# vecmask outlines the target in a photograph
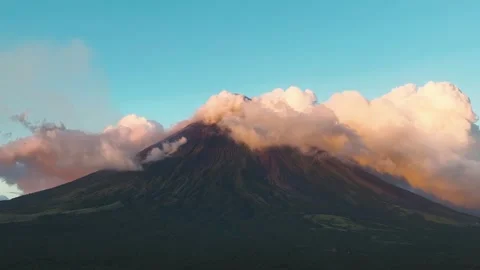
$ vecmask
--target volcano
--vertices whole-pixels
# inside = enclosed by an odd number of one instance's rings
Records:
[[[367,169],[318,149],[313,149],[309,154],[290,147],[277,147],[255,150],[234,141],[229,135],[229,131],[216,125],[193,123],[162,141],[140,152],[137,157],[142,162],[152,149],[184,137],[189,140],[166,159],[145,163],[142,171],[100,171],[60,186],[0,203],[0,231],[4,244],[0,251],[5,259],[0,261],[3,269],[193,269],[199,268],[212,269],[351,269],[360,265],[381,269],[427,268],[446,269],[471,269],[480,263],[473,251],[480,239],[479,219],[456,211],[386,182]]]

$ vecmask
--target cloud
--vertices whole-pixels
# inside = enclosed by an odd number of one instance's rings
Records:
[[[184,136],[176,141],[170,142],[171,143],[166,142],[162,144],[161,149],[160,147],[156,147],[151,150],[150,151],[143,162],[145,163],[157,161],[161,160],[167,157],[171,154],[177,151],[179,147],[186,143],[187,143],[187,139]]]
[[[334,113],[324,105],[316,103],[316,97],[311,90],[302,91],[298,88],[292,87],[286,90],[276,89],[269,93],[249,100],[242,96],[224,91],[217,95],[212,97],[198,110],[193,119],[203,121],[207,123],[216,123],[231,130],[233,138],[255,149],[273,146],[288,145],[308,149],[312,147],[318,147],[339,154],[347,154],[352,155],[366,151],[358,135],[351,129],[339,123]]]
[[[67,43],[33,42],[14,47],[0,47],[0,124],[3,128],[0,132],[0,175],[8,185],[16,185],[27,193],[59,185],[99,169],[135,169],[139,167],[130,157],[137,151],[162,137],[164,130],[160,124],[135,115],[123,117],[118,124],[102,130],[107,124],[119,119],[120,115],[112,105],[109,99],[110,93],[102,71],[94,67],[92,52],[82,40],[73,40]]]
[[[271,92],[249,100],[242,96],[223,91],[212,97],[195,114],[194,119],[210,123],[216,123],[230,130],[233,138],[255,149],[281,145],[289,145],[305,150],[315,147],[321,148],[337,155],[343,155],[383,173],[387,173],[406,178],[411,187],[432,195],[439,199],[451,202],[458,206],[480,208],[480,198],[477,194],[480,190],[480,132],[476,123],[477,117],[472,108],[469,98],[453,84],[445,82],[430,82],[421,87],[409,84],[394,89],[380,98],[369,100],[365,98],[357,91],[345,91],[334,95],[324,103],[319,103],[313,91],[291,87],[285,90],[276,89]]]
[[[0,176],[6,179],[8,184],[17,184],[24,192],[28,193],[52,187],[78,178],[92,172],[103,169],[128,170],[141,170],[141,165],[136,162],[135,157],[138,152],[164,138],[167,134],[164,129],[159,123],[134,115],[128,115],[120,120],[116,125],[106,127],[101,133],[91,133],[70,129],[50,123],[39,125],[30,124],[25,117],[15,117],[31,127],[32,135],[15,140],[0,147]],[[166,146],[167,152],[170,153],[178,148],[178,143]]]
[[[27,135],[24,131],[11,123],[9,116],[24,112],[32,122],[38,122],[44,119],[55,122],[61,122],[71,128],[94,131],[98,130],[117,119],[121,116],[112,105],[109,99],[110,94],[107,83],[101,70],[94,68],[93,55],[85,43],[80,40],[73,40],[66,43],[40,42],[32,42],[14,47],[0,47],[0,124],[5,137],[9,138],[9,131],[15,137]]]
[[[109,100],[110,93],[102,71],[94,67],[92,52],[82,40],[73,40],[67,43],[33,42],[12,48],[0,47],[0,116],[0,124],[3,128],[0,132],[0,170],[1,188],[17,188],[26,193],[33,192],[56,186],[101,169],[137,170],[142,168],[135,158],[138,152],[164,138],[168,132],[158,123],[133,114],[123,117],[117,124],[106,126],[120,116]],[[182,140],[163,145],[162,149],[155,149],[148,158],[153,161],[166,157],[187,141]],[[186,124],[180,123],[171,130],[177,130]]]
[[[10,185],[3,179],[0,178],[0,200],[6,200],[14,198],[19,196],[23,194],[23,191],[19,189],[19,188],[16,184]]]
[[[355,129],[369,148],[376,155],[364,156],[358,160],[381,171],[405,177],[411,186],[430,193],[442,200],[450,201],[459,206],[470,207],[480,207],[480,200],[476,195],[480,188],[480,172],[477,168],[480,163],[478,157],[473,156],[478,145],[478,128],[475,124],[477,117],[472,108],[469,98],[459,89],[451,83],[438,83],[430,82],[421,87],[410,84],[396,88],[384,96],[367,102],[357,102],[359,93],[345,92],[333,96],[326,104],[337,116],[341,122]],[[395,166],[387,167],[380,165],[384,160]]]

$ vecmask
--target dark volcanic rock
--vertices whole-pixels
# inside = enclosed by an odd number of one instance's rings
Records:
[[[319,150],[315,154],[305,155],[287,146],[255,151],[235,142],[218,126],[194,123],[165,140],[170,141],[185,137],[189,140],[167,159],[146,164],[143,171],[122,172],[100,171],[59,187],[0,203],[0,229],[7,244],[0,252],[8,259],[0,262],[26,270],[38,265],[47,269],[167,269],[195,269],[203,267],[210,269],[310,269],[350,269],[359,265],[383,270],[392,266],[402,269],[417,266],[424,269],[432,265],[459,268],[475,266],[477,256],[471,252],[480,238],[475,224],[479,219],[455,211],[383,181],[373,174],[353,164],[344,162]],[[138,158],[143,159],[153,147],[162,146],[160,142],[139,153]]]
[[[164,141],[175,141],[182,137],[187,137],[189,141],[167,159],[143,165],[145,170],[128,172],[100,171],[59,187],[22,197],[0,206],[0,211],[9,212],[33,213],[52,209],[73,210],[110,204],[119,201],[126,204],[141,204],[149,208],[175,207],[187,211],[235,215],[251,217],[257,211],[319,213],[345,215],[351,217],[383,220],[400,219],[416,213],[426,213],[460,222],[477,222],[475,218],[459,213],[388,183],[358,166],[347,164],[336,158],[320,151],[312,155],[305,155],[290,147],[279,147],[256,151],[252,151],[244,145],[235,142],[228,136],[228,132],[216,126],[193,123],[179,132],[139,153],[138,158],[143,160],[152,148],[161,146]]]

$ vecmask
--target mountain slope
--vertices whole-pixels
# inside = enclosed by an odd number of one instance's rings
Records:
[[[41,265],[47,269],[93,269],[150,269],[158,267],[180,269],[204,267],[222,269],[301,269],[318,269],[320,265],[342,269],[349,269],[358,264],[383,269],[387,266],[404,267],[420,266],[425,269],[432,265],[461,269],[480,263],[472,250],[480,238],[476,225],[477,218],[457,212],[385,182],[360,167],[333,157],[322,151],[307,156],[292,148],[281,147],[255,151],[233,141],[225,131],[214,125],[196,123],[186,127],[164,141],[172,141],[184,137],[189,140],[167,159],[146,164],[143,171],[126,172],[100,171],[59,187],[0,203],[0,231],[7,244],[1,251],[7,259],[3,261],[8,269],[32,269],[32,265]],[[143,160],[152,148],[161,146],[163,141],[140,152],[138,158]]]
[[[269,211],[318,212],[345,215],[358,218],[385,219],[392,219],[409,216],[408,214],[421,213],[457,222],[477,222],[475,218],[454,211],[385,182],[354,164],[348,164],[324,152],[319,151],[311,156],[304,155],[292,148],[283,147],[254,151],[232,141],[224,131],[217,127],[197,123],[187,127],[165,141],[171,141],[185,136],[189,141],[168,159],[146,164],[143,171],[127,172],[101,171],[52,189],[22,197],[0,205],[0,211],[16,213],[33,213],[47,211],[54,209],[68,211],[111,204],[117,202],[124,204],[144,204],[148,207],[174,206],[197,211],[201,208],[210,211],[230,212],[242,215],[253,215],[255,210]],[[143,159],[152,148],[161,146],[161,142],[139,153],[139,158]]]

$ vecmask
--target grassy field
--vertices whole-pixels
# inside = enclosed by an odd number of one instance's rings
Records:
[[[89,211],[85,214],[47,215],[30,221],[0,224],[0,230],[2,239],[0,269],[205,269],[357,269],[360,265],[364,269],[480,269],[477,247],[480,240],[479,228],[469,227],[461,228],[434,223],[429,227],[398,228],[386,225],[355,221],[340,216],[317,214],[313,215],[257,216],[249,219],[219,218],[208,218],[190,213],[141,211],[137,209],[116,208],[109,211]]]

